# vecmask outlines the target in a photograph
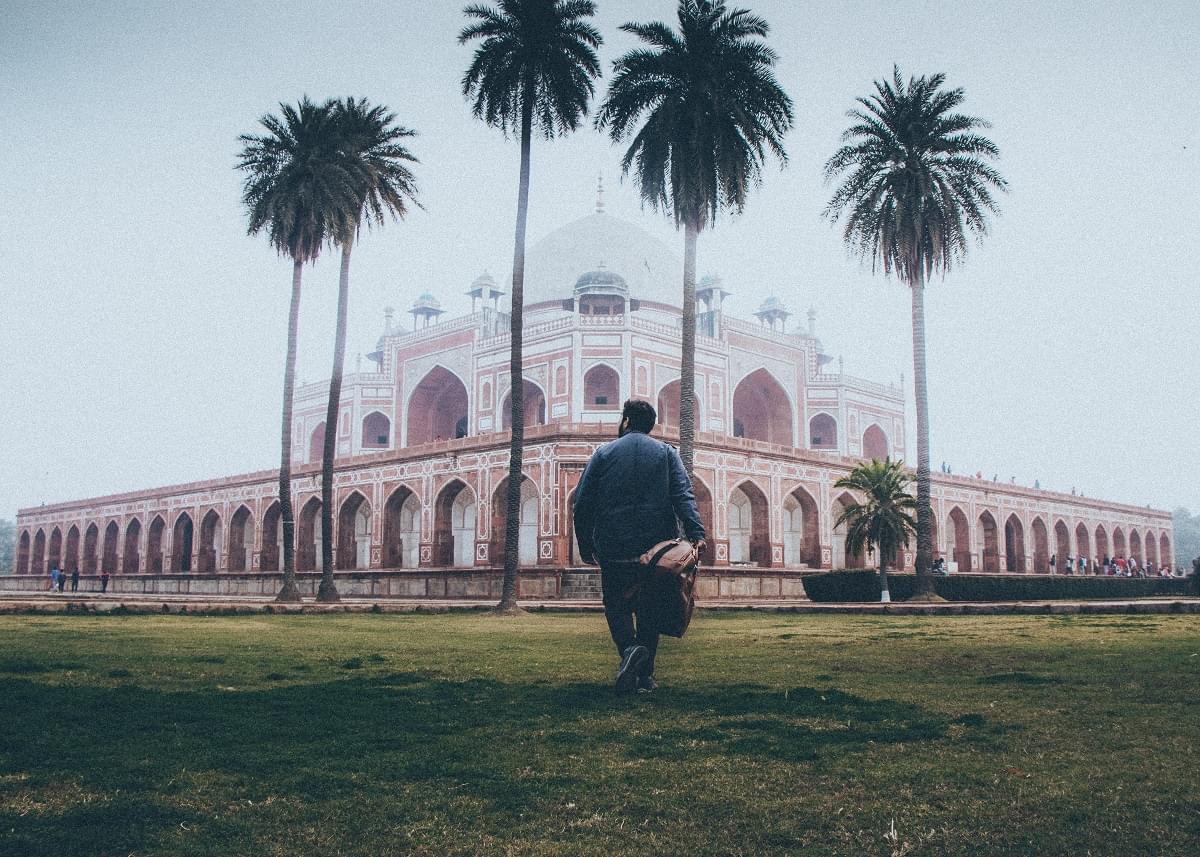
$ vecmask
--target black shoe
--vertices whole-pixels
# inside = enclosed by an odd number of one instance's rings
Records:
[[[633,645],[626,649],[615,680],[615,689],[617,693],[627,693],[634,690],[644,667],[649,657],[649,652],[646,647],[639,645]]]
[[[639,694],[646,693],[651,693],[658,689],[658,684],[652,675],[645,675],[638,678],[637,683],[637,691]]]

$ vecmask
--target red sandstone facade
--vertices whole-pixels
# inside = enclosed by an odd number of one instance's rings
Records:
[[[342,571],[434,570],[445,579],[496,568],[503,558],[502,502],[507,465],[508,319],[498,308],[501,292],[486,274],[472,285],[473,313],[447,321],[428,292],[413,305],[414,331],[396,326],[391,315],[371,357],[376,370],[347,375],[337,430],[335,561]],[[848,497],[832,485],[863,457],[904,457],[904,390],[831,372],[810,312],[807,330],[787,331],[788,313],[777,300],[766,301],[751,322],[726,314],[722,282],[707,277],[698,288],[696,492],[711,544],[707,563],[719,569],[791,570],[863,565],[864,557],[848,557],[832,523]],[[665,247],[636,228],[599,211],[554,233],[529,251],[526,291],[525,372],[526,453],[521,512],[521,563],[533,575],[578,564],[571,533],[571,495],[593,449],[614,436],[621,401],[635,396],[656,403],[666,439],[677,437],[680,311],[676,305],[680,267]],[[139,575],[264,575],[279,570],[282,545],[274,470],[24,510],[18,514],[17,575],[44,576],[51,567]],[[1172,565],[1173,525],[1167,512],[935,473],[933,488],[936,551],[961,571],[1046,572],[1050,556],[1132,556],[1141,564]],[[297,390],[294,431],[298,569],[313,570],[320,556],[319,451],[324,440],[325,383]]]

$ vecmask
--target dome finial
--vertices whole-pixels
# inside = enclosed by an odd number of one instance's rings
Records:
[[[602,171],[598,173],[597,190],[597,197],[595,211],[599,214],[603,214],[605,210],[603,176]]]

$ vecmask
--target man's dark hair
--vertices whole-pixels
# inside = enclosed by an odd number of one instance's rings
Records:
[[[657,421],[657,417],[654,407],[648,402],[643,400],[629,399],[624,404],[621,418],[629,420],[629,430],[642,432],[648,434],[652,431]]]

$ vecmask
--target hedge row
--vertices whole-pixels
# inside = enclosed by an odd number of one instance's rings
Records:
[[[991,601],[1121,599],[1142,597],[1199,595],[1197,578],[1132,578],[1043,575],[1008,575],[1004,576],[954,574],[947,576],[934,576],[934,588],[937,594],[950,601]],[[871,570],[846,570],[804,576],[804,587],[809,599],[815,602],[870,602],[879,600],[878,573]],[[905,600],[915,593],[915,574],[888,574],[890,594],[893,600]]]

